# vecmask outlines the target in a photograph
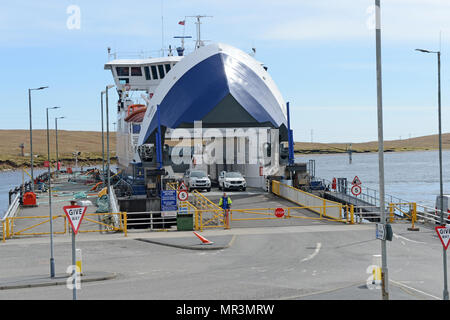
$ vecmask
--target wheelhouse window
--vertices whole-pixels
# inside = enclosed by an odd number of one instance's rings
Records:
[[[131,67],[131,76],[142,76],[142,72],[141,67]]]
[[[158,79],[158,75],[156,66],[152,65],[151,67],[152,75],[153,80],[157,80]]]
[[[159,74],[161,79],[163,79],[165,75],[164,69],[164,65],[158,65]]]
[[[149,67],[147,66],[145,66],[144,69],[146,80],[151,80],[150,71]]]
[[[129,67],[116,67],[117,76],[129,76]]]
[[[171,68],[170,64],[165,64],[165,70],[167,74],[169,72]]]

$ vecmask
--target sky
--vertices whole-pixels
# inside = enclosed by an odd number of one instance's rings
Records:
[[[45,107],[58,106],[62,109],[49,111],[51,129],[55,116],[66,116],[57,123],[60,130],[101,130],[100,117],[100,92],[113,81],[110,71],[103,70],[108,59],[107,47],[118,53],[148,52],[155,57],[159,56],[161,47],[178,46],[180,41],[172,37],[183,34],[183,27],[177,23],[186,17],[199,14],[213,16],[202,21],[202,39],[230,44],[246,52],[256,47],[256,59],[264,63],[284,98],[291,106],[291,122],[295,141],[314,142],[360,142],[377,140],[376,60],[373,0],[226,0],[130,0],[126,1],[86,0],[18,0],[2,3],[0,13],[0,61],[2,73],[0,80],[1,108],[0,129],[29,129],[28,89],[49,85],[48,89],[32,92],[32,113],[33,129],[46,129]],[[442,52],[442,132],[450,132],[449,112],[450,80],[448,67],[450,43],[450,0],[381,0],[383,89],[383,128],[385,141],[434,134],[438,133],[437,55],[416,52],[416,47]],[[193,18],[186,18],[185,35],[196,36]],[[118,95],[111,89],[110,105],[114,106]],[[187,51],[192,51],[195,41],[187,40]],[[116,116],[113,111],[110,116],[111,128]]]

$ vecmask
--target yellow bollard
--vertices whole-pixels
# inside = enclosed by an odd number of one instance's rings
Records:
[[[417,221],[417,205],[416,203],[412,203],[412,209],[411,218],[412,224],[411,228],[408,228],[409,231],[419,231],[419,228],[416,228],[415,225],[415,221]]]
[[[373,265],[374,267],[372,271],[373,277],[373,284],[381,284],[381,255],[373,255]]]
[[[389,205],[390,222],[391,223],[395,222],[394,221],[394,205],[395,204],[391,203]]]
[[[350,210],[351,224],[354,224],[354,205],[350,205]]]
[[[124,222],[124,234],[126,238],[127,236],[127,212],[123,212]]]
[[[76,265],[77,271],[81,276],[82,274],[82,253],[81,249],[76,249]]]

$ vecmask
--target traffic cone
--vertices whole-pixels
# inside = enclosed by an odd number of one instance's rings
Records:
[[[202,236],[195,232],[193,232],[202,242],[204,244],[212,244],[214,243],[210,241]]]

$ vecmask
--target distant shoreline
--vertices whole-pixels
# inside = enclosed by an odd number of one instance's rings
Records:
[[[329,150],[323,149],[324,150],[316,149],[308,149],[306,150],[296,150],[295,149],[294,154],[304,155],[309,154],[347,154],[350,152],[348,151]],[[419,148],[413,149],[409,148],[397,149],[389,149],[384,149],[384,153],[403,152],[429,151],[436,151],[439,149],[437,148]],[[377,150],[352,150],[353,155],[354,154],[373,153],[378,152],[378,148]],[[448,149],[443,149],[445,150],[449,150],[450,148]]]
[[[59,160],[66,166],[70,165],[74,166],[75,160],[72,153],[76,151],[82,153],[78,158],[79,165],[88,166],[102,164],[101,140],[101,132],[93,131],[74,131],[58,130]],[[30,164],[29,152],[29,130],[0,130],[0,171],[28,168]],[[298,155],[319,154],[345,154],[351,149],[354,154],[378,152],[378,141],[372,141],[363,143],[321,143],[295,142],[294,153]],[[425,136],[406,139],[384,141],[385,152],[430,151],[438,149],[438,135]],[[33,151],[35,155],[34,166],[43,168],[43,162],[47,160],[47,135],[46,130],[33,130]],[[53,162],[55,159],[55,131],[50,129],[50,150]],[[110,144],[111,156],[115,160],[116,141],[115,132],[111,132]],[[443,133],[442,138],[442,148],[446,150],[450,149],[450,133]],[[18,156],[21,152],[20,145],[24,145],[23,151],[25,156]]]
[[[29,161],[29,157],[24,157],[12,156],[11,159],[4,160],[0,158],[0,172],[13,171],[19,170],[23,168],[28,170],[30,168]],[[309,155],[325,155],[348,154],[348,151],[343,151],[328,149],[312,149],[300,150],[296,149],[294,153],[296,156]],[[78,160],[78,167],[82,167],[86,168],[103,164],[100,156],[100,160],[96,159],[86,159]],[[385,149],[384,153],[407,152],[434,151],[437,151],[437,148],[409,149],[406,148],[402,149]],[[61,167],[64,168],[70,167],[75,168],[75,161],[68,159],[61,159]],[[378,150],[353,150],[352,154],[365,154],[378,152]],[[34,161],[34,169],[45,169],[42,161]],[[116,157],[111,158],[111,164],[116,165]],[[54,170],[54,159],[52,159],[52,167]]]
[[[0,160],[0,172],[15,171],[23,169],[29,170],[30,168],[29,162],[27,163],[20,162],[20,164],[15,163],[14,160],[9,160],[5,162],[5,161]],[[87,168],[100,165],[102,164],[102,161],[82,160],[83,161],[78,160],[78,167],[82,167]],[[61,168],[75,168],[75,162],[67,161],[61,161]],[[36,169],[44,169],[48,168],[41,163],[38,164],[34,163],[33,168]],[[111,158],[111,164],[116,164],[116,160]],[[56,169],[55,168],[54,163],[52,163],[52,170]]]

